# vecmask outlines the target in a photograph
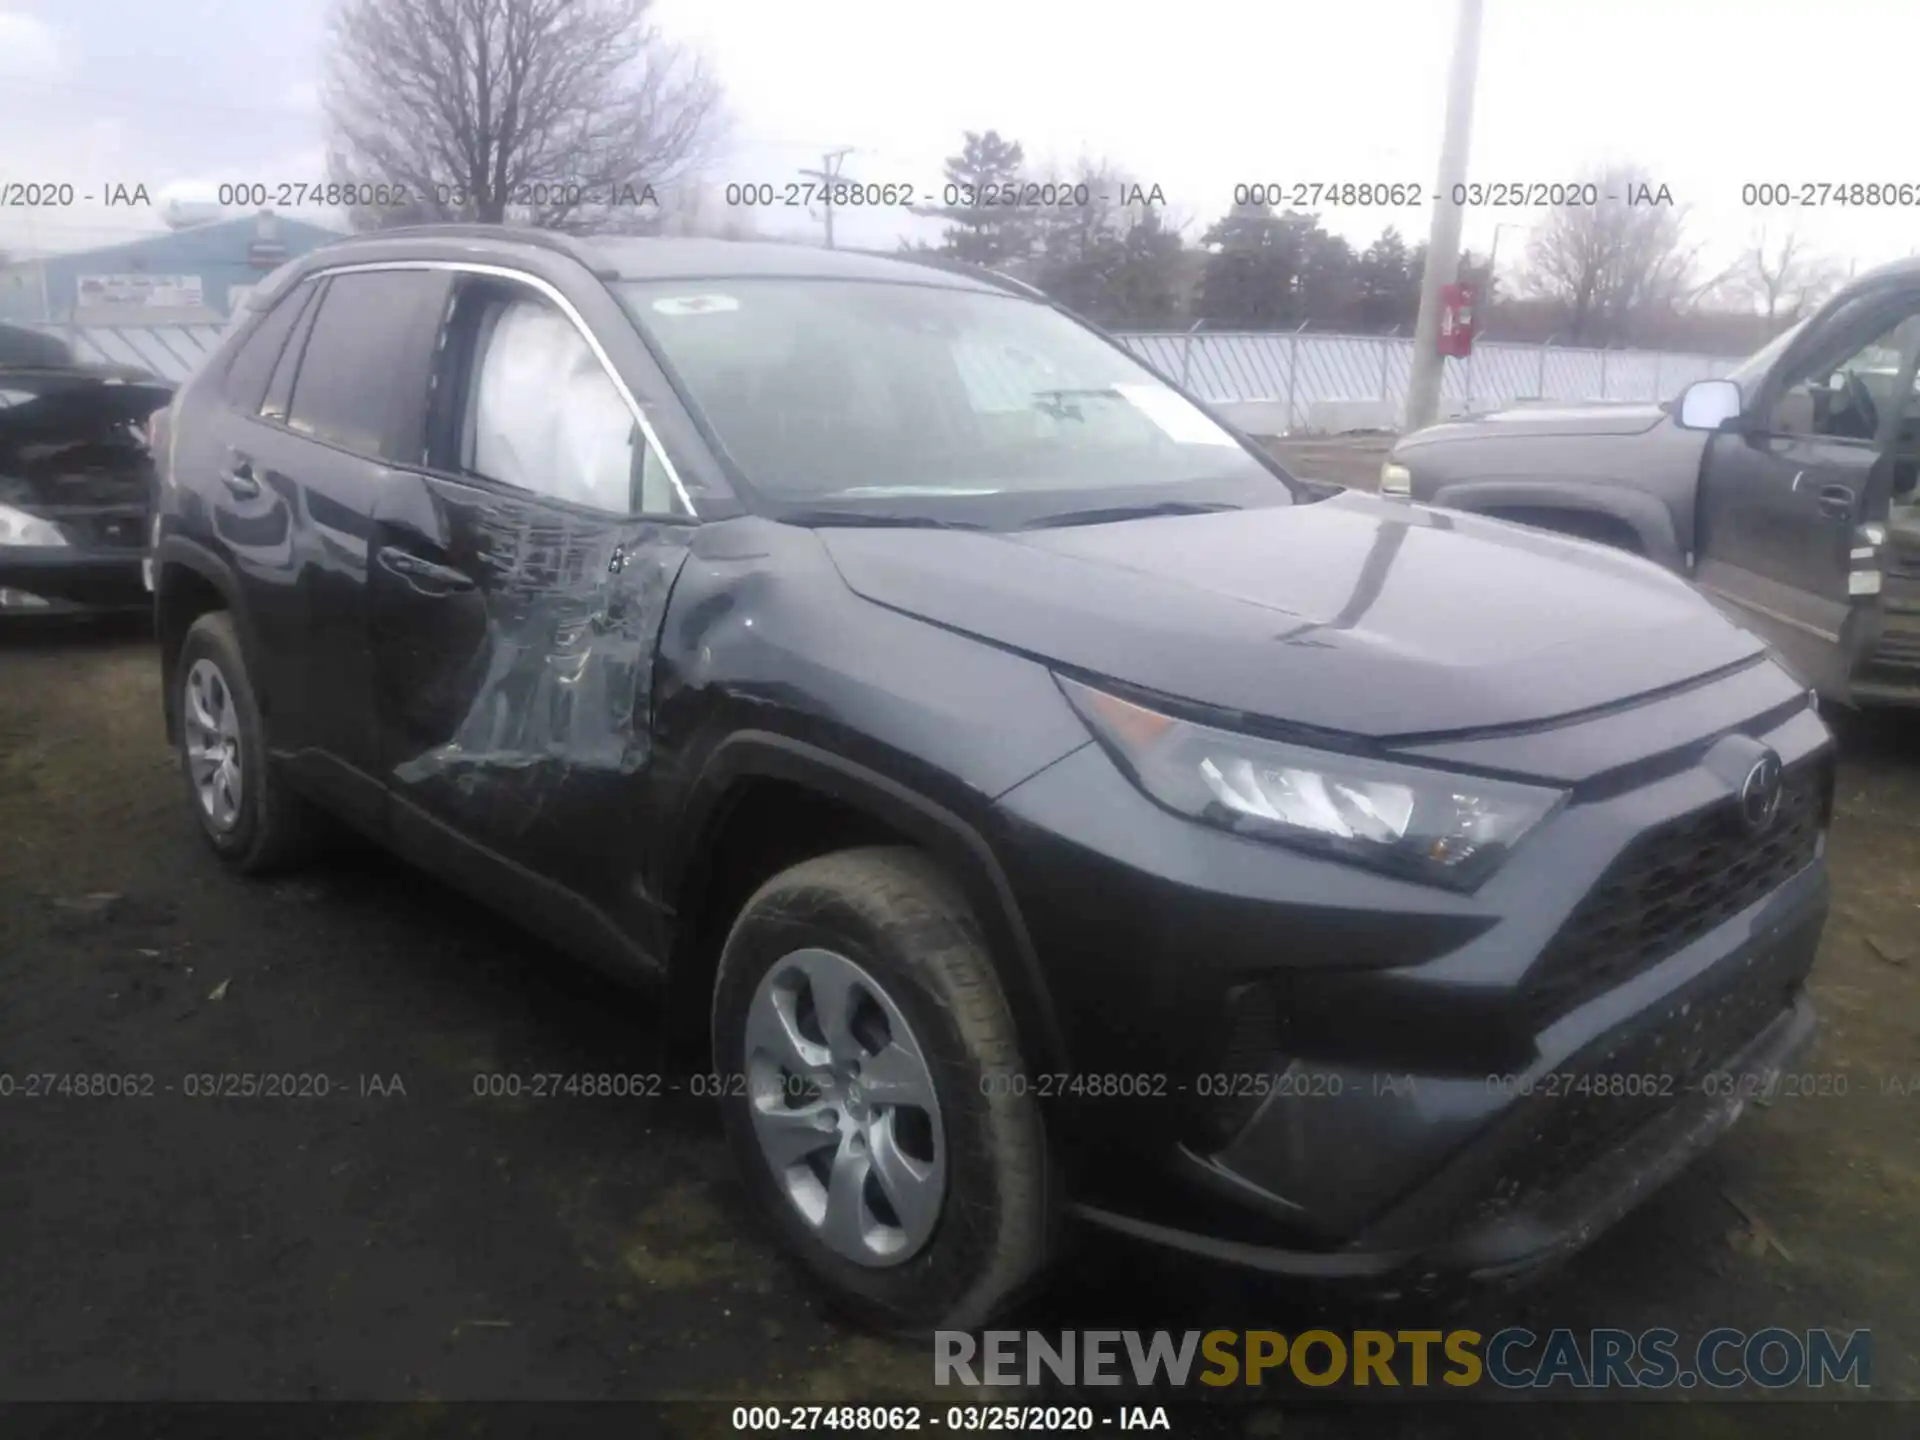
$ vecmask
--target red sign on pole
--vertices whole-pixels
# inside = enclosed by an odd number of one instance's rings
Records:
[[[1442,306],[1437,347],[1440,355],[1464,358],[1471,354],[1474,331],[1474,308],[1478,286],[1464,282],[1442,286]]]

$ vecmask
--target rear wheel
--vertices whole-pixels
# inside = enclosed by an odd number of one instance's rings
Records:
[[[1054,1223],[1047,1152],[1037,1103],[1015,1079],[1023,1073],[1010,1010],[973,916],[956,887],[927,857],[907,848],[849,850],[802,863],[774,877],[746,903],[726,943],[716,983],[713,1018],[715,1065],[728,1080],[724,1102],[727,1136],[748,1193],[781,1240],[837,1301],[868,1323],[907,1333],[976,1326],[1007,1307],[1042,1270],[1051,1251]]]
[[[306,855],[314,823],[305,801],[286,788],[269,763],[262,720],[232,621],[226,611],[202,615],[186,632],[175,668],[178,748],[190,805],[203,835],[221,860],[243,873],[264,873],[286,867]]]

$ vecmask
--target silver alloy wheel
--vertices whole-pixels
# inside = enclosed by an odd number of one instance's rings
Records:
[[[749,1006],[744,1039],[748,1099],[755,1136],[781,1190],[807,1226],[837,1254],[866,1266],[901,1264],[928,1242],[939,1216],[945,1192],[945,1150],[937,1095],[927,1061],[903,1013],[876,980],[854,962],[832,951],[810,947],[784,956],[763,977]]]
[[[190,778],[205,816],[217,830],[228,831],[238,822],[242,793],[240,733],[237,706],[223,674],[213,661],[202,657],[193,663],[184,679],[182,713]]]

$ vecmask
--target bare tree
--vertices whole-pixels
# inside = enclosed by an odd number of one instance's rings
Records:
[[[1034,202],[1028,212],[1035,241],[1028,277],[1061,303],[1097,321],[1112,325],[1171,326],[1183,302],[1183,240],[1159,187],[1144,184],[1113,162],[1084,156],[1069,169],[1050,164],[1022,183],[1022,198]]]
[[[1523,292],[1558,303],[1566,317],[1570,340],[1613,344],[1633,338],[1635,333],[1692,307],[1725,283],[1728,271],[1700,278],[1697,246],[1688,242],[1685,213],[1640,166],[1619,166],[1591,172],[1585,177],[1599,195],[1597,204],[1554,207],[1533,233],[1521,282]]]
[[[649,0],[338,0],[322,96],[329,127],[331,179],[352,187],[350,213],[358,229],[429,220],[511,221],[577,232],[596,230],[642,231],[657,227],[665,188],[696,175],[720,136],[720,89],[697,60],[663,39],[648,21]]]
[[[1751,245],[1743,255],[1738,280],[1742,291],[1764,315],[1770,327],[1795,322],[1835,290],[1846,276],[1837,260],[1811,251],[1797,231],[1789,230],[1772,244],[1764,223],[1756,232]]]

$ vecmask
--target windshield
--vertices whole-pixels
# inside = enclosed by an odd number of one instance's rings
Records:
[[[1762,380],[1777,358],[1806,327],[1807,322],[1803,320],[1788,328],[1739,364],[1727,377],[1739,384],[1744,394],[1750,394],[1753,387]]]
[[[1289,502],[1290,490],[1234,437],[1124,351],[1042,303],[1015,296],[928,285],[827,280],[761,278],[619,284],[613,287],[662,355],[744,482],[779,511],[800,508],[873,516],[931,514],[982,521],[1141,507],[1215,508]]]

